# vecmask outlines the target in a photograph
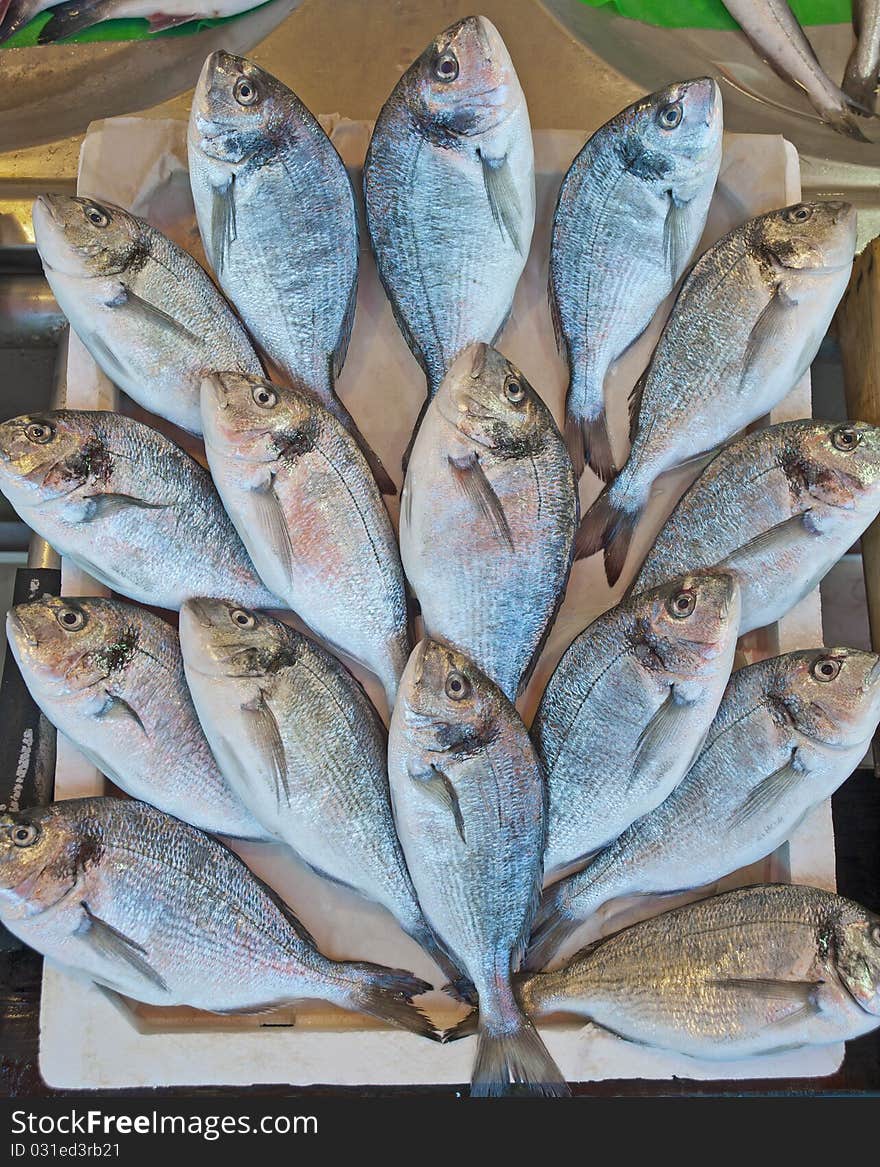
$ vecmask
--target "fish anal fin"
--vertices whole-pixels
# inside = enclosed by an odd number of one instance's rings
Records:
[[[479,513],[489,521],[497,538],[507,546],[510,551],[514,551],[514,541],[502,504],[487,477],[477,454],[471,453],[462,458],[448,457],[448,463],[454,480]]]

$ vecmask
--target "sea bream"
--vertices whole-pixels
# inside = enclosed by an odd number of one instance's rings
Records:
[[[51,17],[41,29],[38,38],[38,43],[45,44],[71,37],[107,20],[142,18],[149,22],[149,32],[156,32],[201,19],[222,19],[248,10],[252,5],[252,0],[211,0],[209,7],[201,0],[197,3],[192,0],[65,0],[61,3],[51,0],[7,0],[5,15],[0,21],[0,44],[9,39],[38,15],[48,9],[52,9]],[[0,3],[0,14],[5,9]]]

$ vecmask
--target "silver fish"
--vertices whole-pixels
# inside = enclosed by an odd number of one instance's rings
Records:
[[[251,61],[220,51],[207,58],[194,96],[188,134],[190,180],[202,239],[217,279],[260,347],[296,386],[310,389],[355,434],[385,493],[395,493],[394,485],[358,432],[352,418],[333,390],[344,361],[354,319],[359,257],[357,212],[353,189],[341,159],[319,123],[291,90]]]
[[[533,147],[526,102],[509,54],[496,28],[483,16],[470,16],[440,34],[402,76],[377,119],[363,171],[367,222],[379,273],[405,340],[427,374],[429,397],[435,393],[455,356],[472,341],[494,342],[506,322],[531,243],[535,212]]]
[[[631,448],[627,463],[586,514],[576,541],[578,558],[603,549],[608,582],[614,584],[622,572],[633,530],[647,502],[655,479],[663,472],[717,446],[777,405],[809,368],[849,281],[856,239],[856,212],[848,202],[802,203],[752,219],[721,239],[697,262],[683,284],[650,363],[630,398]]]
[[[365,458],[351,434],[310,392],[274,386],[263,380],[232,374],[217,374],[204,380],[202,398],[206,453],[218,491],[263,579],[318,635],[374,672],[384,685],[390,710],[409,652],[408,612],[404,577],[393,527]]]
[[[188,254],[143,220],[113,205],[57,194],[38,197],[33,209],[35,238],[49,285],[73,329],[110,380],[148,410],[193,433],[201,434],[199,393],[202,374],[219,368],[261,375],[263,368],[244,330],[203,269]]]
[[[242,609],[223,600],[188,600],[180,614],[180,638],[186,679],[210,745],[232,788],[268,831],[284,840],[312,868],[389,909],[407,933],[431,953],[453,984],[461,975],[439,948],[421,914],[394,827],[387,774],[387,731],[361,686],[334,657],[294,629],[267,616]]]
[[[519,964],[540,893],[545,832],[545,788],[542,770],[523,725],[506,697],[464,655],[425,639],[415,648],[401,683],[400,697],[393,714],[389,742],[389,771],[395,820],[407,863],[427,922],[476,987],[480,1007],[459,1026],[458,1035],[479,1029],[471,1089],[472,1096],[506,1095],[512,1083],[527,1086],[532,1093],[559,1095],[568,1093],[563,1077],[514,997],[511,979]]]
[[[821,889],[788,885],[756,885],[699,901],[636,924],[583,949],[561,969],[524,979],[517,990],[524,1005],[533,1014],[571,1012],[622,1038],[703,1059],[730,1060],[853,1039],[880,1026],[880,918],[850,900]]]
[[[48,719],[121,790],[205,831],[231,836],[261,839],[274,838],[247,809],[220,772],[198,721],[186,684],[178,638],[173,628],[150,612],[114,599],[51,597],[15,606],[7,616],[7,639],[30,692]]]
[[[688,570],[717,567],[734,574],[740,585],[742,600],[741,634],[777,621],[811,590],[880,513],[880,430],[862,423],[829,423],[807,419],[755,430],[720,451],[680,501],[661,531],[633,585],[633,592],[652,588]]]
[[[604,383],[609,367],[643,331],[686,268],[702,234],[721,162],[722,112],[720,88],[711,78],[673,84],[632,104],[596,131],[573,161],[562,183],[554,218],[550,258],[550,302],[559,343],[568,360],[570,375],[566,407],[566,439],[578,478],[587,463],[604,482],[617,473],[605,412]]]
[[[411,1002],[431,987],[408,973],[371,964],[336,961],[324,957],[290,909],[227,848],[209,836],[139,801],[87,797],[0,817],[0,919],[10,931],[39,952],[134,1000],[161,1006],[185,1005],[215,1013],[259,1013],[303,999],[320,998],[346,1009],[359,1010],[426,1037],[435,1037],[431,1023]]]
[[[843,82],[843,90],[856,106],[858,112],[874,113],[880,70],[880,2],[876,0],[853,0],[853,22],[856,42],[848,61]]]
[[[156,32],[200,19],[215,19],[230,16],[252,7],[252,0],[201,0],[196,4],[191,0],[161,0],[161,8],[157,10],[157,0],[65,0],[61,3],[51,0],[6,0],[6,17],[3,21],[4,3],[0,0],[0,44],[46,9],[52,9],[50,18],[39,31],[38,44],[53,43],[76,35],[101,22],[116,19],[144,18],[149,22],[149,32]]]
[[[15,418],[0,425],[0,487],[22,520],[55,548],[109,588],[139,602],[176,610],[190,595],[222,596],[251,607],[283,608],[284,604],[261,584],[205,469],[158,431],[123,415],[100,411],[58,410]]]
[[[482,343],[470,346],[454,362],[425,415],[414,444],[401,499],[400,547],[405,571],[420,604],[427,634],[459,647],[514,701],[527,681],[566,588],[578,515],[576,486],[565,444],[549,410],[519,371],[497,351]]]
[[[863,142],[867,140],[855,122],[849,97],[828,77],[786,0],[764,0],[760,3],[750,0],[724,0],[725,5],[758,55],[785,81],[805,94],[821,119],[843,135]]]
[[[530,732],[547,776],[549,795],[548,839],[545,854],[545,870],[551,873],[589,856],[618,837],[632,823],[658,806],[682,780],[701,748],[721,700],[732,668],[739,624],[739,587],[729,574],[687,576],[626,601],[597,618],[568,648],[548,682]]]
[[[552,886],[544,896],[528,956],[529,968],[543,967],[562,940],[585,918],[610,900],[624,895],[665,893],[708,884],[767,855],[785,842],[810,810],[832,795],[863,758],[880,719],[880,656],[843,648],[819,648],[783,655],[734,672],[703,749],[684,780],[658,808],[634,824],[580,872]]]

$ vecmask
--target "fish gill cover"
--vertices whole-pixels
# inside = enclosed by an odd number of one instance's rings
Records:
[[[720,0],[580,0],[595,8],[611,6],[620,16],[660,27],[678,28],[734,29],[739,26]],[[852,16],[852,0],[791,0],[791,7],[801,26],[851,22]]]

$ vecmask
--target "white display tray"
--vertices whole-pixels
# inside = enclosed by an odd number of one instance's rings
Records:
[[[42,997],[40,1067],[48,1084],[59,1089],[272,1083],[357,1085],[466,1083],[469,1079],[475,1038],[443,1047],[317,1003],[259,1018],[219,1018],[183,1009],[137,1008],[46,962]],[[122,117],[93,125],[82,148],[80,193],[131,207],[201,257],[187,180],[184,122]],[[360,283],[354,333],[338,391],[399,484],[400,458],[424,395],[424,379],[392,319],[362,227]],[[298,866],[281,847],[253,845],[236,847],[257,872],[288,899],[328,956],[375,960],[436,978],[431,962],[384,912]],[[736,1062],[712,1063],[650,1050],[577,1023],[550,1020],[540,1028],[565,1077],[574,1082],[618,1078],[803,1078],[832,1074],[842,1062],[843,1044]],[[536,132],[537,224],[531,253],[500,348],[515,361],[561,419],[567,371],[556,350],[547,302],[548,235],[560,179],[587,135],[573,132]],[[723,165],[702,248],[750,216],[798,200],[801,192],[795,149],[778,137],[727,135]],[[769,859],[716,885],[723,888],[761,880],[788,880],[835,888],[834,845],[829,804],[817,808],[786,846]],[[521,708],[528,721],[550,671],[573,637],[622,593],[627,576],[609,593],[598,556],[575,565],[566,600]],[[801,602],[779,625],[750,636],[742,647],[749,660],[822,642],[818,591]],[[71,408],[113,408],[116,394],[77,340],[71,340],[67,402]],[[612,426],[623,445],[626,393],[645,364],[669,305],[612,372]],[[56,792],[59,799],[103,793],[106,781],[63,739],[59,739]],[[635,539],[635,564],[689,479],[682,473],[665,478]],[[371,127],[324,118],[359,190],[360,170]],[[603,931],[706,893],[634,903],[598,922]],[[772,421],[810,415],[809,383],[805,378],[773,415]],[[62,589],[67,594],[99,594],[100,587],[65,562]],[[439,1023],[450,1024],[461,1013],[444,996],[423,999]],[[589,504],[599,487],[589,472],[582,483],[582,503]],[[356,670],[381,708],[381,693],[372,678]]]

